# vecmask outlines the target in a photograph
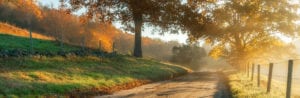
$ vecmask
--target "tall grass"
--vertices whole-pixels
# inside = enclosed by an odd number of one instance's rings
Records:
[[[257,80],[255,76],[253,82],[250,77],[247,77],[247,75],[243,73],[235,73],[237,74],[233,74],[229,75],[229,84],[231,88],[231,92],[232,92],[234,98],[285,98],[285,89],[281,86],[285,85],[278,82],[273,82],[271,92],[269,93],[266,92],[267,77],[263,76],[262,75],[261,84],[259,88],[257,85]]]

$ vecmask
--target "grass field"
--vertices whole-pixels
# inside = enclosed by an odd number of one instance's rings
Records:
[[[15,36],[4,34],[0,34],[0,40],[1,38],[0,45],[0,50],[9,50],[7,51],[14,50],[29,51],[31,47],[31,43],[29,38]],[[48,52],[53,52],[55,53],[61,51],[61,49],[58,42],[56,42],[49,40],[33,39],[33,48],[35,52],[41,52],[39,53]],[[68,45],[64,45],[64,51],[71,51],[78,50],[81,48]]]
[[[142,59],[138,59],[126,56],[121,56],[110,58],[102,58],[90,56],[85,57],[41,57],[25,57],[23,61],[19,61],[19,59],[15,58],[0,59],[0,94],[7,95],[16,95],[20,96],[25,95],[32,95],[55,94],[62,94],[71,93],[76,90],[92,90],[94,87],[96,91],[91,92],[109,93],[108,88],[128,83],[130,82],[141,81],[147,82],[152,81],[168,79],[174,76],[181,74],[187,73],[187,70],[181,67],[165,64],[152,60]],[[22,62],[20,66],[20,62]]]
[[[252,79],[243,73],[236,73],[234,74],[229,75],[229,86],[230,84],[232,94],[234,98],[285,98],[285,90],[282,85],[284,85],[277,82],[272,81],[272,86],[271,91],[270,93],[266,93],[267,89],[267,77],[261,76],[261,85],[259,88],[257,85],[257,81],[255,76],[253,81],[250,80]]]
[[[83,56],[69,55],[65,57],[59,56],[54,56],[48,57],[40,55],[20,57],[10,57],[0,58],[0,97],[6,96],[11,97],[17,96],[21,97],[41,95],[61,95],[84,94],[90,95],[97,94],[105,94],[120,90],[121,89],[125,89],[141,85],[152,81],[163,80],[187,73],[190,70],[179,66],[162,63],[158,61],[150,59],[135,58],[130,56],[120,55],[119,54],[110,57],[88,56]],[[16,49],[21,50],[29,50],[29,40],[25,38],[8,35],[0,35],[0,50],[12,50]],[[59,45],[52,41],[44,40],[34,39],[35,44],[34,49],[41,52],[46,51],[56,52],[60,50]],[[66,46],[66,50],[75,50],[79,48],[70,46]]]

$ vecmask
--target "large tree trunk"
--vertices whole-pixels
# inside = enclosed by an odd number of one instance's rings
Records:
[[[135,15],[133,15],[135,27],[135,38],[134,51],[133,56],[138,57],[142,57],[142,42],[141,29],[143,24],[143,20],[142,15],[141,13],[132,13]]]

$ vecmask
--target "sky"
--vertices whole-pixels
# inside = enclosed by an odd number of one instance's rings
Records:
[[[157,38],[161,39],[165,41],[178,41],[180,43],[186,43],[186,41],[188,38],[189,37],[185,34],[168,34],[160,35],[159,32],[155,33],[157,32],[152,32],[151,28],[148,27],[148,29],[146,26],[142,33],[142,36],[147,37],[153,38]],[[59,0],[38,0],[39,3],[43,5],[52,6],[54,8],[58,8],[59,4]],[[115,27],[120,29],[121,27],[121,25],[117,23],[114,23]]]

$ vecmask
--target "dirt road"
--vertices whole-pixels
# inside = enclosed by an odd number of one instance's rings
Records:
[[[196,72],[171,80],[160,82],[144,85],[133,89],[117,92],[111,95],[100,96],[94,97],[97,98],[229,98],[229,95],[228,90],[221,75],[216,73],[202,72]]]

